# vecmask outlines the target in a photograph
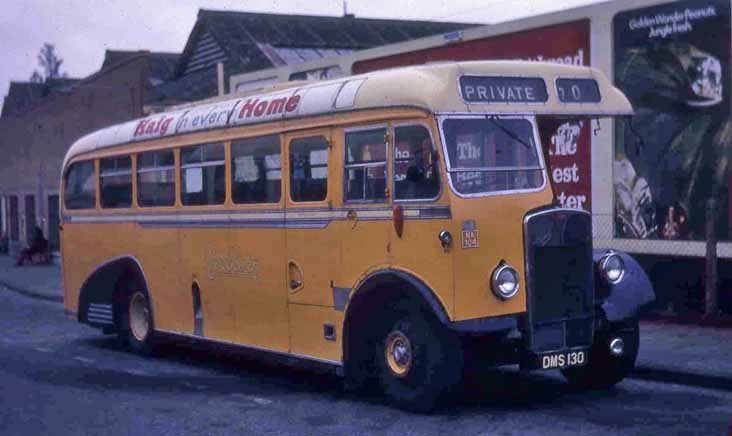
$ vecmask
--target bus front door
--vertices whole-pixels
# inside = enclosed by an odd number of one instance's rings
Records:
[[[285,270],[290,322],[290,351],[295,354],[337,360],[341,357],[335,341],[324,338],[324,325],[335,325],[331,284],[337,271],[340,257],[340,244],[332,223],[334,211],[331,200],[336,185],[329,175],[329,168],[332,164],[331,129],[320,129],[286,136],[287,152],[287,172],[283,171],[283,179],[287,180],[285,196],[286,200],[286,249]]]

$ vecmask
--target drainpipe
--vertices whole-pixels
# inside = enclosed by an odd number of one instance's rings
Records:
[[[225,94],[224,75],[224,66],[222,62],[218,62],[216,65],[217,75],[218,91],[218,95],[221,96]]]

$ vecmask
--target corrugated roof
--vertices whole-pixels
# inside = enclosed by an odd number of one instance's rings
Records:
[[[358,18],[352,15],[329,16],[286,15],[200,9],[196,23],[190,35],[177,68],[178,83],[166,84],[166,94],[177,100],[194,100],[215,96],[217,88],[215,66],[216,62],[224,62],[226,74],[236,74],[259,70],[386,44],[473,27],[479,24]],[[203,38],[210,42],[202,44]],[[215,41],[215,48],[209,40]],[[219,53],[217,47],[224,52]]]

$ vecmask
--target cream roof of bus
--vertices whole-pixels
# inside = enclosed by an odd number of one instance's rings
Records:
[[[446,62],[379,71],[327,81],[295,85],[290,88],[243,95],[232,95],[230,99],[205,103],[200,105],[157,114],[105,128],[82,137],[71,146],[64,161],[64,167],[74,157],[100,149],[128,143],[211,129],[216,129],[345,111],[400,107],[420,108],[433,113],[468,113],[580,115],[596,116],[611,115],[630,115],[634,112],[627,98],[611,84],[603,73],[594,68],[521,61],[478,61],[474,62]],[[528,102],[492,103],[476,102],[466,103],[459,88],[459,81],[461,76],[482,76],[516,78],[542,78],[546,84],[547,97],[545,102]],[[564,103],[559,101],[554,83],[557,78],[596,79],[601,98],[599,103]]]

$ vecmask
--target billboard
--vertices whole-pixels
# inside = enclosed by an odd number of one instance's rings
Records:
[[[613,167],[615,236],[621,238],[699,240],[705,237],[705,206],[708,199],[716,200],[718,239],[730,239],[728,228],[732,228],[732,173],[728,164],[732,153],[732,127],[730,120],[730,2],[717,0],[688,0],[621,12],[613,18],[614,53],[613,62],[615,83],[630,99],[637,114],[632,119],[616,123]]]
[[[358,74],[392,67],[422,64],[433,61],[446,60],[460,61],[464,60],[519,59],[523,60],[552,62],[577,65],[589,65],[590,57],[590,20],[581,20],[523,31],[450,44],[396,55],[358,61],[353,66],[353,73]],[[572,122],[554,126],[546,144],[549,150],[549,176],[553,179],[557,201],[563,206],[583,209],[591,212],[591,139],[589,122]]]

